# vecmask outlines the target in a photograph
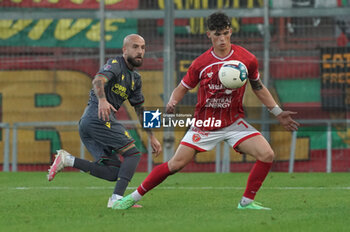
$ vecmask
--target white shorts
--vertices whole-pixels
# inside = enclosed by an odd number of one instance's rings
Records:
[[[182,139],[181,144],[192,148],[198,151],[207,151],[212,150],[219,142],[226,141],[231,147],[235,149],[240,143],[254,136],[261,135],[259,131],[258,131],[252,126],[243,119],[240,118],[231,125],[221,129],[213,131],[207,131],[199,129],[195,127],[191,127]]]

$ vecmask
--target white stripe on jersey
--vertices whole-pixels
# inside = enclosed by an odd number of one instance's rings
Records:
[[[203,68],[199,75],[199,79],[201,79],[202,73],[208,68],[209,68],[214,65],[221,64],[225,63],[227,61],[221,61],[219,62],[213,63]]]
[[[199,79],[201,79],[202,73],[208,68],[214,65],[219,64],[225,63],[227,61],[222,61],[214,63],[213,63],[203,68],[199,75]],[[216,58],[220,60],[224,60],[231,56],[232,55],[234,51],[232,50],[230,54],[224,58],[221,58],[217,57],[213,51],[211,51],[211,54]],[[249,79],[253,81],[258,81],[260,78],[260,74],[258,71],[258,76],[254,79]],[[194,89],[190,87],[184,83],[182,83],[186,86],[185,87],[189,89]]]
[[[251,80],[254,81],[258,81],[260,78],[260,73],[258,72],[257,78]]]
[[[201,78],[203,71],[209,67],[213,66],[212,65],[225,63],[227,61],[223,61],[225,60],[231,56],[234,52],[233,48],[231,51],[226,57],[222,58],[215,55],[214,51],[211,51],[212,56],[219,60],[221,60],[221,62],[219,62],[213,63],[208,66],[207,66],[204,68],[203,69],[200,73],[199,75],[199,79],[201,79]]]
[[[181,79],[181,84],[186,88],[190,90],[193,89],[193,88],[188,85],[182,80]]]
[[[213,50],[212,49],[211,53],[216,59],[221,60],[225,60],[231,56],[234,52],[233,48],[230,53],[225,57],[223,58],[216,56]]]

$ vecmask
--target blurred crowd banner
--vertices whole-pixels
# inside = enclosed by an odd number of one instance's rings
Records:
[[[322,107],[325,109],[339,111],[346,111],[350,109],[350,47],[344,48],[334,47],[336,48],[323,48],[321,51],[321,57],[322,61],[321,68],[321,74],[322,82],[321,87],[322,103]]]
[[[0,3],[0,7],[12,7],[35,8],[46,8],[67,9],[98,9],[100,5],[100,1],[96,0],[2,0]],[[120,10],[133,10],[138,9],[139,5],[139,0],[104,0],[107,9]]]
[[[33,20],[29,19],[15,20],[0,20],[0,46],[14,46],[19,47],[23,46],[42,47],[65,47],[98,48],[100,39],[100,23],[98,19],[89,18],[91,19],[57,19],[47,19]],[[121,48],[122,46],[123,39],[127,34],[137,33],[137,19],[130,19],[120,18],[118,19],[106,19],[105,24],[105,39],[107,48]]]

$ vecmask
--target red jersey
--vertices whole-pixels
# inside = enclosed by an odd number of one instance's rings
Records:
[[[244,113],[242,103],[245,90],[247,84],[237,89],[229,89],[223,86],[220,81],[218,75],[219,70],[223,63],[230,60],[238,60],[245,64],[248,70],[248,79],[255,81],[259,80],[258,63],[256,57],[251,53],[242,47],[237,45],[231,44],[231,52],[226,57],[222,58],[215,55],[212,47],[193,61],[188,71],[180,83],[189,90],[195,88],[198,83],[200,84],[197,95],[197,102],[194,115],[194,119],[204,121],[210,118],[213,120],[221,120],[221,127],[215,126],[202,127],[206,130],[213,130],[229,126],[239,118],[244,118]]]

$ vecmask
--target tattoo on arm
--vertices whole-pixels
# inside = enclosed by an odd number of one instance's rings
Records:
[[[94,77],[96,78],[93,81],[93,87],[95,95],[100,99],[100,98],[104,98],[106,97],[104,89],[104,81],[101,79],[97,77],[98,78]]]
[[[260,90],[264,87],[263,86],[260,79],[256,81],[250,80],[249,81],[251,85],[253,90]]]

